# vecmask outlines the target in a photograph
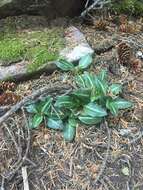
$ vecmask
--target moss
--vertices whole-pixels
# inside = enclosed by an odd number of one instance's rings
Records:
[[[54,52],[59,52],[64,46],[64,42],[62,34],[63,34],[63,30],[57,28],[51,29],[50,29],[42,31],[35,31],[28,33],[28,36],[27,33],[22,34],[21,37],[22,38],[26,40],[24,40],[27,45],[28,48],[35,47],[43,47],[47,48],[48,51],[52,52],[56,53]]]
[[[142,16],[143,14],[143,4],[142,0],[123,0],[119,1],[113,0],[112,3],[112,9],[118,13],[121,14],[119,13],[123,13],[131,15]]]
[[[58,58],[58,54],[49,52],[48,51],[46,47],[42,47],[38,46],[40,47],[31,48],[27,54],[27,59],[31,62],[28,65],[27,70],[28,72],[32,72],[38,70],[41,66],[49,61],[53,61],[57,59]]]
[[[29,34],[26,40],[26,44],[28,44],[28,50],[26,56],[26,57],[30,62],[27,69],[29,73],[36,70],[44,64],[50,61],[56,60],[58,57],[59,51],[64,47],[64,43],[63,39],[61,35],[61,31],[59,31],[59,29],[54,28],[56,29],[51,29],[43,31],[36,31]]]
[[[15,82],[14,78],[11,76],[6,76],[2,81],[1,79],[0,83],[4,81],[11,81]]]
[[[25,50],[25,46],[23,42],[18,38],[10,38],[9,36],[7,37],[3,38],[5,39],[0,40],[0,61],[1,61],[6,64],[8,64],[10,62],[16,62],[22,59],[23,59],[24,54],[26,49]]]
[[[63,33],[63,29],[61,28],[55,28],[57,27],[50,29],[45,29],[38,31],[39,30],[35,31],[28,30],[21,32],[17,32],[13,33],[7,32],[1,33],[0,38],[0,60],[1,60],[3,64],[15,62],[22,59],[27,59],[31,64],[28,65],[28,71],[32,71],[39,68],[42,65],[49,61],[51,61],[57,59],[59,52],[64,46]]]

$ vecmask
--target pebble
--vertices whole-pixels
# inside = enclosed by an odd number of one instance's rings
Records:
[[[137,51],[136,56],[138,58],[139,58],[143,59],[143,52],[141,51]]]

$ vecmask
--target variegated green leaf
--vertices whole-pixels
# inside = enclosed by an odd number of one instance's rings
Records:
[[[114,105],[117,106],[118,109],[124,109],[129,108],[133,106],[133,103],[129,101],[125,100],[121,98],[118,98],[114,100]]]
[[[83,104],[88,103],[90,101],[91,91],[90,89],[85,88],[83,89],[79,89],[75,90],[72,94],[75,98],[79,99],[82,105]]]
[[[83,88],[87,87],[86,86],[85,81],[83,75],[78,75],[75,79],[75,81],[78,87]]]
[[[122,93],[122,86],[119,84],[112,84],[109,89],[113,95],[118,95],[121,91]]]
[[[71,117],[68,121],[68,122],[65,127],[63,131],[63,136],[65,141],[72,142],[74,140],[76,133],[76,129],[77,121],[76,120],[72,118],[71,120]]]
[[[59,61],[55,62],[56,66],[62,70],[65,71],[70,71],[74,69],[74,65],[71,63],[65,60],[61,59]]]
[[[47,127],[53,129],[63,130],[64,126],[62,120],[61,120],[57,118],[58,119],[53,118],[49,118],[47,123]]]
[[[31,126],[29,127],[34,128],[40,127],[38,126],[42,123],[43,119],[43,116],[41,115],[36,114],[33,118],[32,121]]]
[[[81,122],[88,125],[92,125],[100,123],[102,120],[102,118],[97,117],[99,118],[88,116],[80,116],[78,117]]]
[[[93,102],[90,103],[84,106],[83,113],[83,115],[88,115],[92,117],[103,117],[107,115],[107,114],[106,110],[102,108],[102,107],[97,104]]]
[[[118,107],[114,104],[113,100],[111,100],[107,99],[106,104],[107,109],[109,109],[111,113],[115,116],[118,114]]]
[[[76,104],[76,100],[75,102],[74,99],[70,96],[67,95],[63,96],[59,96],[56,101],[55,103],[55,107],[62,108],[67,108],[71,109],[77,106]]]
[[[86,71],[83,75],[86,87],[89,88],[94,88],[95,86],[94,75],[87,72]]]
[[[80,59],[78,67],[81,69],[85,69],[90,66],[93,60],[92,59],[92,55],[90,54],[88,54],[84,56]]]
[[[48,114],[49,111],[51,106],[52,100],[52,99],[49,95],[49,98],[48,96],[44,102],[45,102],[45,103],[42,108],[41,111],[42,113],[47,114]]]
[[[95,82],[96,90],[102,94],[100,95],[106,95],[108,86],[106,82],[107,81],[102,81],[97,77],[95,77]]]
[[[101,71],[98,75],[98,78],[102,81],[107,80],[107,70],[104,69],[102,70]]]
[[[27,112],[32,113],[37,113],[36,104],[37,103],[32,103],[26,106],[25,107]]]

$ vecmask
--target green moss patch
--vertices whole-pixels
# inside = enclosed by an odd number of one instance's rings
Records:
[[[48,61],[52,61],[57,59],[59,55],[59,51],[64,48],[63,28],[58,27],[54,27],[52,28],[48,28],[38,29],[34,30],[30,29],[19,31],[15,30],[15,34],[12,30],[10,33],[10,30],[6,30],[0,33],[0,62],[4,65],[10,64],[21,60],[28,60],[29,62],[27,69],[28,72],[32,72],[32,71],[36,70],[44,64],[48,62]]]
[[[40,68],[41,66],[49,61],[53,61],[57,59],[58,58],[58,54],[49,52],[48,51],[46,47],[42,47],[38,46],[40,47],[31,48],[29,51],[28,53],[27,51],[27,56],[30,61],[30,63],[27,68],[29,73],[30,72],[37,70],[37,68]]]
[[[143,16],[143,4],[142,0],[124,0],[118,1],[112,0],[113,11],[114,9],[117,13],[121,14],[119,13],[124,13],[132,15],[141,16]]]
[[[24,55],[26,51],[26,48],[24,43],[18,38],[12,38],[12,39],[8,37],[5,38],[1,40],[0,41],[0,61],[4,64],[9,64],[11,62],[16,62],[22,59],[23,59]]]

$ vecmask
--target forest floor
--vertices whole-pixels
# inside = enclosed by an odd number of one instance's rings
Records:
[[[6,121],[1,124],[0,131],[0,173],[1,189],[6,190],[20,190],[24,189],[23,184],[23,178],[22,169],[26,167],[28,178],[28,182],[31,190],[143,190],[143,75],[142,68],[139,72],[135,72],[123,66],[121,70],[116,66],[115,51],[119,42],[124,41],[131,45],[134,56],[139,51],[143,52],[143,29],[137,29],[143,21],[139,19],[130,22],[131,29],[123,33],[122,28],[119,31],[119,23],[107,18],[106,27],[101,28],[97,22],[95,25],[88,25],[78,22],[63,20],[57,20],[47,24],[43,19],[26,25],[26,27],[33,29],[34,26],[40,25],[44,28],[55,26],[59,26],[65,28],[72,24],[81,30],[96,53],[91,70],[97,73],[103,68],[107,68],[108,72],[109,81],[123,84],[123,91],[122,96],[130,101],[134,102],[134,108],[123,111],[115,118],[109,116],[108,121],[109,130],[102,124],[98,127],[93,126],[89,128],[85,128],[81,127],[77,128],[77,135],[73,143],[68,143],[64,142],[61,133],[46,128],[42,125],[37,130],[27,130],[26,123],[27,114],[23,109],[9,117]],[[18,83],[14,92],[23,98],[28,95],[44,86],[50,87],[57,86],[61,87],[72,82],[72,78],[71,73],[65,73],[57,71],[50,75],[44,73],[37,78],[27,81]],[[21,30],[26,30],[21,20],[19,26]],[[109,49],[105,47],[109,45]]]

